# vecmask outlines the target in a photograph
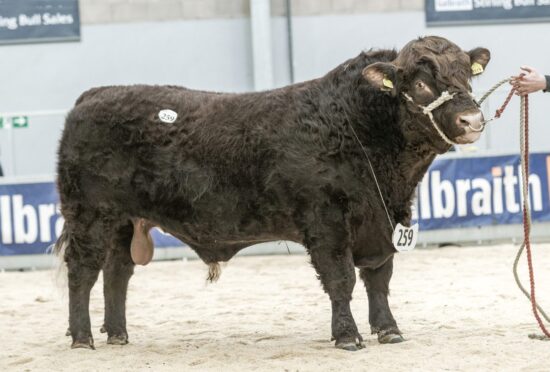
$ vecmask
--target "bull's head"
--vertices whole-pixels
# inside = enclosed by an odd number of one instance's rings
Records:
[[[470,78],[483,72],[490,59],[490,52],[484,48],[476,48],[466,53],[453,43],[441,37],[431,36],[417,39],[409,43],[400,51],[394,61],[373,63],[363,70],[363,76],[374,86],[392,96],[399,95],[402,103],[403,117],[406,131],[416,131],[419,135],[428,136],[437,149],[443,152],[453,143],[460,144],[472,143],[479,138],[484,125],[484,119],[477,103],[471,93]]]

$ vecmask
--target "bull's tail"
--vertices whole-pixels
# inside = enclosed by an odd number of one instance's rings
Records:
[[[213,262],[215,263],[210,263],[208,264],[209,270],[208,274],[207,279],[210,283],[216,282],[220,277],[221,273],[221,268],[219,263],[217,262]]]
[[[67,249],[70,239],[69,233],[66,225],[64,225],[61,233],[55,244],[53,245],[52,254],[57,258],[55,266],[54,275],[54,280],[59,288],[67,287],[67,266],[64,259],[66,249]]]
[[[62,229],[62,231],[59,237],[53,247],[52,253],[56,256],[61,260],[63,260],[64,254],[68,244],[69,240],[69,234],[65,225],[64,225]]]
[[[69,244],[69,234],[65,225],[61,231],[61,234],[55,243],[53,247],[53,254],[54,254],[58,257],[63,258],[63,254],[64,254],[68,244]]]

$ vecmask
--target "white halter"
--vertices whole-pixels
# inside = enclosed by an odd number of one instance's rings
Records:
[[[422,109],[423,114],[427,115],[436,130],[442,139],[446,142],[451,145],[456,145],[458,144],[447,137],[439,127],[435,121],[432,112],[434,110],[453,98],[456,93],[449,93],[448,91],[444,91],[439,97],[427,106],[423,106],[415,103],[412,97],[403,91],[402,93],[406,99],[417,106]]]

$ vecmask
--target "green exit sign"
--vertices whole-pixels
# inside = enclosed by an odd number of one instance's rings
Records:
[[[15,128],[27,128],[29,123],[28,117],[26,116],[17,116],[11,118],[12,127]]]
[[[29,126],[29,120],[28,116],[21,116],[5,117],[1,117],[0,115],[0,129],[4,128],[8,129],[13,128],[28,128]]]

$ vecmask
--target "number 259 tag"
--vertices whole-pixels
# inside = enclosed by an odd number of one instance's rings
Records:
[[[395,249],[399,252],[410,251],[414,249],[416,245],[418,234],[418,224],[414,224],[413,226],[409,227],[404,226],[398,223],[394,230],[392,237],[392,241]]]

